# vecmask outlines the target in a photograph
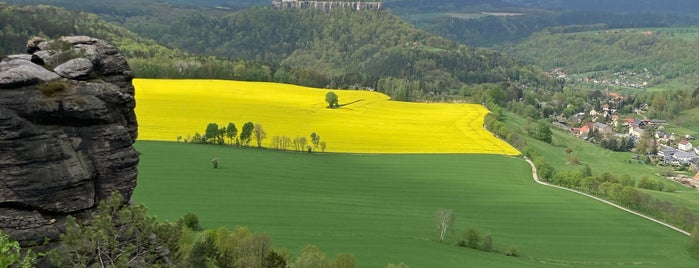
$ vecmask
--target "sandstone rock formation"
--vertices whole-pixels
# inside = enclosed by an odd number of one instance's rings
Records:
[[[132,146],[137,136],[137,123],[135,113],[134,87],[131,82],[133,75],[125,59],[115,47],[101,40],[83,36],[72,36],[50,41],[35,39],[29,40],[27,51],[34,54],[13,55],[0,60],[0,231],[7,233],[23,245],[57,239],[62,229],[66,216],[73,215],[82,220],[89,220],[90,213],[100,201],[118,190],[128,201],[136,185],[137,169],[139,154]]]

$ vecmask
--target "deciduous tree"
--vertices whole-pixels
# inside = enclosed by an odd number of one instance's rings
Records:
[[[248,146],[252,138],[252,134],[254,129],[255,128],[253,123],[251,122],[246,122],[243,126],[240,135],[240,141],[242,145]]]
[[[233,122],[229,122],[227,127],[225,128],[226,130],[226,136],[229,140],[229,144],[232,145],[234,140],[237,136],[238,134],[238,130],[234,123]]]
[[[327,93],[326,92],[325,99],[328,104],[328,108],[333,109],[338,108],[340,107],[339,102],[339,100],[337,94],[331,91]]]
[[[311,141],[313,145],[314,148],[318,148],[320,143],[320,137],[317,133],[313,132],[310,136],[311,137]]]
[[[217,138],[219,130],[219,128],[218,124],[214,123],[209,123],[206,128],[204,137],[203,138],[205,142],[210,143],[217,143]]]
[[[253,134],[253,135],[257,143],[258,148],[259,148],[263,147],[261,145],[262,141],[266,138],[267,135],[265,131],[264,130],[262,125],[258,123],[256,123],[255,125],[254,123]]]
[[[436,229],[437,229],[440,241],[443,241],[448,233],[451,232],[454,222],[454,215],[453,210],[449,209],[438,209],[435,213]]]

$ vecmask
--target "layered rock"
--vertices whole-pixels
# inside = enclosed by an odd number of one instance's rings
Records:
[[[136,185],[137,169],[139,154],[132,146],[137,136],[137,123],[135,113],[134,87],[131,82],[133,75],[125,59],[115,47],[101,40],[83,36],[72,36],[49,41],[34,38],[28,42],[27,54],[12,55],[0,60],[0,231],[7,233],[23,245],[57,239],[63,227],[62,222],[69,214],[87,221],[96,205],[114,191],[119,191],[128,201]]]

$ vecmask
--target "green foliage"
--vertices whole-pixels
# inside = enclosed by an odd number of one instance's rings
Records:
[[[217,144],[223,144],[223,135],[218,135],[224,133],[224,131],[220,131],[218,124],[214,123],[209,123],[206,128],[204,137],[203,138],[205,142]]]
[[[337,94],[331,91],[325,94],[325,100],[328,104],[328,108],[332,109],[339,108],[340,106],[338,102],[339,101],[338,98]]]
[[[246,122],[243,126],[241,131],[239,141],[240,139],[241,144],[248,147],[252,138],[253,132],[255,128],[254,124],[251,122]]]
[[[398,265],[394,264],[391,263],[386,266],[386,268],[408,268],[410,267],[406,264],[401,262],[402,263],[396,264]]]
[[[196,214],[192,213],[186,213],[183,219],[184,221],[184,225],[188,228],[193,230],[197,230],[200,228],[199,224],[199,220]]]
[[[534,138],[541,141],[548,143],[552,143],[552,132],[550,128],[549,123],[543,120],[539,120],[533,130],[530,131],[530,135]]]
[[[0,267],[14,267],[29,268],[33,267],[36,263],[37,255],[32,253],[31,250],[23,254],[22,254],[20,246],[18,242],[11,240],[9,236],[1,232],[0,233]]]
[[[161,246],[174,244],[169,241],[178,239],[177,233],[170,233],[163,237],[158,231],[163,230],[153,217],[147,216],[145,207],[141,205],[133,206],[123,205],[122,197],[118,192],[114,192],[106,201],[101,201],[97,209],[97,213],[92,219],[89,225],[82,225],[74,218],[70,216],[66,220],[65,233],[60,236],[63,244],[54,251],[51,258],[54,263],[61,267],[85,267],[97,264],[104,267],[147,266],[166,265],[161,256],[167,250]],[[171,253],[177,249],[169,249]]]
[[[540,76],[527,75],[528,71],[500,52],[486,49],[472,49],[414,28],[389,12],[356,12],[348,10],[335,10],[329,13],[312,9],[273,10],[268,8],[252,8],[232,13],[214,14],[162,6],[151,9],[150,4],[138,4],[148,9],[136,11],[129,9],[119,13],[101,6],[93,8],[112,21],[108,23],[93,15],[50,7],[19,8],[7,5],[0,6],[3,25],[12,25],[1,30],[3,38],[0,44],[0,53],[13,52],[13,48],[20,47],[31,37],[27,33],[37,33],[41,36],[53,38],[70,34],[90,35],[117,45],[138,77],[197,78],[209,78],[281,82],[311,86],[350,89],[376,89],[386,93],[398,100],[443,100],[463,85],[487,82],[518,81],[522,78],[533,78],[528,82],[532,85],[541,84]],[[67,4],[78,10],[83,7]],[[157,42],[177,49],[169,49]]]
[[[480,249],[481,243],[482,238],[480,233],[476,228],[470,227],[472,228],[467,228],[462,234],[462,238],[459,243],[460,246],[468,247],[474,249]]]
[[[234,123],[230,121],[225,129],[225,135],[229,140],[229,144],[232,145],[234,144],[234,139],[236,139],[238,134],[238,130]]]
[[[514,57],[546,69],[562,68],[569,74],[592,74],[593,78],[601,80],[612,79],[613,73],[623,72],[630,73],[644,73],[649,76],[644,79],[650,86],[668,84],[672,81],[676,81],[683,85],[684,89],[692,89],[696,86],[689,81],[696,79],[699,75],[696,71],[697,56],[692,51],[696,50],[697,44],[691,39],[684,38],[672,28],[660,29],[646,29],[648,30],[625,29],[568,33],[543,32],[534,34],[508,51]],[[574,51],[579,51],[580,46],[586,48],[584,53],[570,53]]]

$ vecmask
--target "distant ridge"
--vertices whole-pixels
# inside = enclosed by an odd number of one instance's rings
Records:
[[[308,9],[317,9],[322,10],[328,12],[334,9],[348,9],[360,11],[363,10],[372,10],[381,11],[384,5],[380,2],[360,2],[338,1],[309,1],[287,0],[273,0],[272,5],[274,9],[287,9],[291,8]]]

